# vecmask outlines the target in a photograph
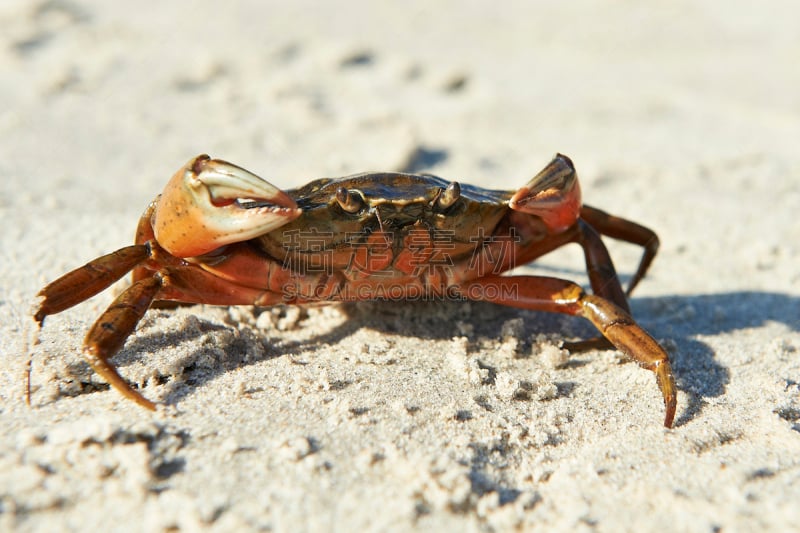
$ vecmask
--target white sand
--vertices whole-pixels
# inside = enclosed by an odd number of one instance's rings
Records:
[[[259,2],[138,2],[6,0],[0,5],[0,153],[2,240],[0,319],[0,530],[79,530],[115,526],[119,531],[272,529],[277,531],[446,530],[752,531],[800,529],[800,38],[797,2],[677,1],[656,9],[634,2],[518,3],[490,9],[459,2],[411,1],[388,8],[377,2]],[[113,290],[47,321],[33,362],[34,408],[23,405],[24,344],[35,294],[44,283],[100,254],[130,243],[139,214],[182,162],[201,151],[241,164],[285,188],[313,178],[405,166],[421,149],[426,169],[452,180],[516,189],[557,151],[569,154],[578,165],[587,202],[655,228],[664,245],[632,303],[635,316],[671,351],[680,390],[676,428],[662,428],[663,408],[653,376],[610,351],[579,354],[559,369],[558,339],[593,333],[581,320],[483,305],[356,305],[307,311],[198,307],[150,313],[115,361],[127,379],[145,385],[143,393],[172,407],[154,416],[104,387],[79,356],[83,333],[111,299]],[[536,271],[585,282],[580,250],[574,246],[544,259]],[[619,271],[629,277],[641,251],[632,246],[609,243]],[[502,338],[502,328],[519,333],[520,343]]]

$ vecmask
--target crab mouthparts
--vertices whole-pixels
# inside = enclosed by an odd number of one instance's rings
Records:
[[[156,239],[162,247],[177,257],[191,257],[204,254],[225,245],[243,241],[262,235],[280,227],[302,214],[295,201],[284,192],[261,178],[240,167],[224,161],[211,159],[206,155],[201,155],[188,162],[170,181],[159,199],[153,224]]]

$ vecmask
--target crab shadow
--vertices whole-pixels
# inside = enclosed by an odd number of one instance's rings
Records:
[[[582,319],[547,313],[520,310],[487,303],[437,302],[363,302],[341,305],[348,319],[333,329],[300,341],[282,339],[279,331],[263,330],[264,355],[256,358],[239,357],[215,367],[203,366],[202,372],[194,372],[197,361],[207,357],[206,348],[200,348],[185,356],[183,362],[190,386],[175,387],[168,395],[168,403],[178,403],[196,387],[214,379],[228,370],[283,356],[290,356],[322,344],[334,345],[365,327],[394,335],[443,340],[466,334],[471,343],[480,337],[499,338],[502,325],[508,320],[522,317],[526,339],[540,334],[569,337],[594,337],[597,333],[590,324]],[[677,427],[697,417],[708,399],[723,396],[730,379],[730,371],[719,360],[719,355],[701,338],[765,325],[769,322],[781,322],[795,331],[800,331],[800,298],[779,293],[744,291],[718,294],[668,296],[637,298],[631,300],[632,313],[640,324],[658,339],[666,339],[678,387],[686,396],[686,405],[674,423]],[[189,334],[178,333],[165,337],[157,333],[162,346],[177,345],[206,331],[234,328],[211,323],[200,318],[201,327]],[[121,366],[140,357],[140,336],[127,344],[117,359]],[[234,343],[221,347],[225,350],[244,350],[244,345]],[[299,323],[300,328],[314,326],[306,320]],[[469,325],[468,333],[459,332],[464,323]],[[567,394],[575,384],[564,384]],[[578,357],[575,367],[583,364]]]
[[[733,333],[742,329],[763,327],[772,322],[782,323],[794,331],[800,331],[800,298],[786,294],[755,291],[742,291],[716,294],[633,299],[632,303],[633,313],[645,327],[658,338],[669,338],[673,344],[670,350],[670,356],[679,389],[686,395],[686,406],[681,414],[675,421],[675,426],[680,426],[692,420],[700,413],[708,398],[723,396],[730,379],[730,372],[727,366],[719,361],[725,361],[726,355],[717,352],[701,338]]]

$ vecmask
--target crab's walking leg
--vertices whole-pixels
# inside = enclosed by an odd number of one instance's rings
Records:
[[[612,302],[630,315],[630,309],[625,293],[622,288],[612,260],[602,239],[592,226],[580,219],[574,226],[572,240],[582,246],[589,280],[594,294]],[[574,342],[565,342],[564,347],[573,352],[595,349],[608,349],[613,347],[611,343],[606,337],[601,336]]]
[[[640,366],[654,372],[665,403],[666,411],[664,425],[671,428],[676,410],[676,387],[667,353],[652,337],[639,326],[627,312],[608,300],[599,296],[585,293],[581,287],[571,282],[555,278],[532,276],[488,276],[462,284],[459,288],[465,297],[475,300],[482,300],[519,308],[547,311],[585,317],[593,323],[598,329],[615,347],[635,360]]]
[[[123,292],[117,298],[96,321],[88,332],[84,341],[83,354],[90,366],[113,387],[126,397],[149,410],[155,410],[155,404],[145,398],[128,384],[119,374],[109,360],[122,346],[143,316],[162,287],[162,279],[160,275],[155,276],[137,281]]]
[[[34,317],[40,329],[47,316],[58,313],[80,303],[104,290],[118,280],[133,268],[147,260],[151,253],[150,244],[141,243],[123,248],[95,259],[88,263],[67,273],[44,287],[38,294],[41,299]],[[30,405],[31,387],[31,370],[32,362],[28,362],[25,396],[26,404]],[[38,338],[33,344],[38,344]]]
[[[150,254],[150,247],[145,244],[138,244],[123,248],[98,258],[64,275],[46,286],[38,294],[42,299],[34,317],[41,326],[46,316],[58,313],[82,302],[104,290],[118,280],[133,268],[147,259]]]
[[[84,341],[83,354],[90,366],[101,376],[124,395],[144,407],[154,410],[156,405],[147,400],[134,390],[123,380],[109,360],[122,346],[150,305],[162,286],[162,278],[158,274],[136,282],[122,293],[117,298],[92,326]],[[84,301],[107,288],[135,267],[149,258],[151,254],[151,246],[146,243],[126,247],[96,259],[66,274],[46,286],[39,294],[42,299],[33,318],[41,325],[47,315],[55,314]]]
[[[644,248],[644,252],[638,267],[625,293],[629,296],[637,285],[645,275],[657,252],[660,244],[658,237],[653,231],[632,221],[612,215],[591,206],[583,205],[581,209],[581,218],[590,224],[601,234],[622,241],[638,245]]]
[[[594,294],[611,301],[629,314],[630,310],[625,293],[622,288],[612,260],[608,251],[599,234],[588,224],[580,220],[576,224],[577,230],[575,239],[583,249],[589,280]]]
[[[629,312],[629,308],[625,292],[622,288],[610,255],[600,235],[593,226],[582,220],[578,220],[575,224],[561,234],[552,235],[546,240],[520,249],[514,263],[518,265],[527,263],[569,243],[577,243],[583,249],[587,273],[594,293],[612,301],[620,307]],[[517,223],[523,225],[525,220]]]

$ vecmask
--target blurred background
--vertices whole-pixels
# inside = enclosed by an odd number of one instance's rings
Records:
[[[799,204],[790,174],[797,176],[800,133],[800,35],[795,2],[772,1],[768,7],[747,2],[681,1],[655,6],[633,1],[513,2],[496,5],[473,1],[343,2],[182,2],[139,2],[135,8],[96,1],[58,0],[6,1],[0,7],[0,103],[0,173],[8,186],[0,204],[34,208],[36,217],[24,228],[49,231],[36,223],[63,210],[74,217],[89,211],[112,215],[103,222],[123,233],[181,163],[202,152],[237,163],[286,189],[314,178],[370,170],[424,170],[452,179],[499,188],[516,188],[559,151],[571,156],[579,168],[587,201],[657,227],[668,246],[684,249],[709,218],[709,203],[731,228],[756,224],[761,234],[798,229],[731,201],[761,195],[764,202],[779,195],[791,207]]]
[[[317,176],[404,165],[420,149],[417,165],[476,181],[511,187],[540,167],[556,150],[570,154],[588,176],[615,167],[658,168],[667,173],[696,172],[697,167],[785,153],[797,147],[800,79],[796,4],[770,1],[769,8],[745,2],[679,1],[656,7],[633,1],[513,2],[492,6],[484,2],[426,1],[378,4],[374,2],[242,2],[140,2],[132,9],[102,2],[64,0],[6,1],[0,9],[3,27],[0,125],[3,174],[24,182],[35,196],[54,194],[56,203],[104,198],[109,180],[125,184],[127,197],[142,202],[154,193],[173,169],[200,151],[241,163],[285,186]],[[80,190],[70,190],[69,183],[81,180]]]

